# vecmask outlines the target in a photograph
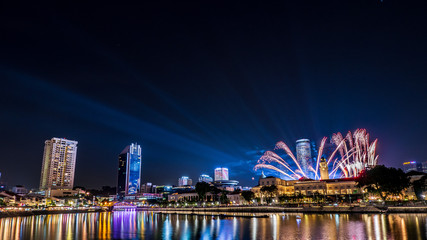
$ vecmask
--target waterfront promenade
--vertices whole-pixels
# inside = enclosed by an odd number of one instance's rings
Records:
[[[100,207],[85,207],[71,208],[63,207],[65,208],[43,209],[37,209],[18,207],[10,207],[6,208],[1,208],[0,211],[0,218],[12,217],[23,216],[44,215],[55,214],[59,214],[80,213],[97,212],[101,212],[106,211],[106,210]]]
[[[427,213],[427,206],[388,206],[383,207],[375,206],[314,206],[294,207],[272,206],[219,206],[215,207],[170,207],[166,208],[156,207],[140,207],[136,208],[136,211],[150,211],[159,213],[176,214],[206,215],[237,216],[264,216],[271,213],[315,213],[319,214],[326,213],[346,214],[357,213],[370,213],[374,214],[381,213]],[[108,211],[108,209],[97,207],[90,207],[86,208],[74,208],[52,209],[41,209],[19,208],[3,208],[0,212],[0,218],[9,217],[38,215],[61,214],[76,213],[99,212]]]
[[[222,207],[192,207],[170,208],[138,208],[138,210],[146,210],[164,213],[183,213],[204,215],[205,214],[218,213],[222,214],[227,213],[299,213],[427,213],[427,206],[355,206],[314,206],[294,207],[272,206],[226,206]]]

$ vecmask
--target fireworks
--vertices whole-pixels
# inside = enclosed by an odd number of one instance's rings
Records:
[[[369,135],[365,129],[358,129],[351,133],[350,131],[344,136],[340,133],[334,133],[331,138],[330,142],[334,145],[334,149],[330,155],[326,158],[329,171],[329,178],[342,178],[357,177],[362,171],[368,167],[377,165],[378,156],[376,152],[377,139],[371,143],[369,141]],[[309,175],[316,180],[320,179],[319,164],[320,160],[324,154],[324,150],[327,140],[325,136],[321,142],[318,151],[318,155],[313,159],[306,169],[303,169],[288,146],[282,141],[276,143],[275,150],[283,150],[291,160],[287,161],[272,151],[266,151],[262,157],[258,160],[258,164],[254,168],[255,170],[262,169],[268,169],[273,170],[291,179],[296,180],[302,178],[310,178]]]

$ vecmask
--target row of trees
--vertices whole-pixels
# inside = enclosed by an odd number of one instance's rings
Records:
[[[195,190],[198,195],[198,197],[199,201],[203,201],[207,200],[206,197],[207,193],[211,193],[214,195],[214,199],[210,199],[214,201],[216,201],[217,200],[223,204],[226,204],[230,202],[228,198],[227,197],[227,191],[223,191],[205,182],[198,182],[195,186]]]
[[[363,189],[368,193],[380,196],[384,202],[388,197],[399,196],[403,196],[403,191],[410,187],[411,183],[408,175],[404,173],[401,169],[391,168],[393,167],[388,168],[383,165],[378,165],[373,168],[365,171],[361,173],[357,180],[357,186]],[[425,183],[419,182],[414,182],[421,193],[423,188],[424,190]]]
[[[427,174],[413,171],[406,174],[400,169],[392,168],[388,168],[382,165],[379,165],[361,174],[358,180],[358,185],[363,188],[369,193],[376,194],[380,196],[384,201],[389,197],[398,196],[402,196],[404,190],[412,187],[416,197],[418,200],[422,200],[426,197],[423,196],[423,192],[427,191]],[[424,175],[418,179],[411,182],[409,177],[414,175]]]
[[[198,195],[199,201],[203,201],[207,199],[206,198],[207,193],[212,193],[215,197],[217,199],[223,204],[229,203],[229,201],[227,197],[227,191],[223,191],[213,186],[210,186],[208,183],[204,182],[198,182],[195,186],[195,190]],[[255,194],[251,191],[239,191],[239,190],[235,192],[237,192],[241,193],[242,197],[246,200],[244,201],[250,202],[255,198]],[[277,192],[277,187],[275,186],[269,186],[269,188],[265,188],[260,191],[268,192],[272,197],[273,192]],[[219,197],[217,196],[221,193]]]

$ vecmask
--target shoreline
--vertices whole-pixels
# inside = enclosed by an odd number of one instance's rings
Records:
[[[101,209],[98,209],[94,210],[36,210],[26,211],[6,212],[0,212],[0,218],[17,217],[35,216],[40,215],[62,214],[68,214],[83,213],[100,212],[104,212],[106,211]]]
[[[306,207],[292,207],[270,206],[242,206],[240,207],[216,207],[194,208],[138,208],[137,211],[151,211],[163,213],[181,213],[185,212],[189,214],[206,214],[208,215],[212,213],[250,213],[257,214],[280,213],[315,213],[320,214],[324,213],[349,214],[353,213],[364,214],[378,214],[401,213],[427,213],[427,206],[419,207],[397,207],[393,206],[387,207],[379,207],[371,206],[363,207],[341,206]]]
[[[393,207],[381,207],[381,208],[373,206],[364,207],[336,206],[310,207],[291,207],[269,206],[240,206],[238,207],[216,207],[194,208],[156,208],[138,207],[135,211],[146,211],[164,214],[202,215],[216,216],[221,217],[231,217],[235,216],[244,217],[264,217],[269,214],[278,213],[296,213],[319,214],[383,214],[404,213],[408,214],[427,213],[427,207]],[[106,210],[100,209],[94,210],[39,210],[27,211],[5,212],[0,212],[0,218],[33,216],[41,215],[62,214],[90,213],[92,212],[106,212]]]

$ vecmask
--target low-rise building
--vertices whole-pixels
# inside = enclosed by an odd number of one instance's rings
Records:
[[[273,185],[277,187],[278,189],[278,195],[291,195],[295,194],[294,183],[298,181],[287,181],[279,178],[273,177],[267,177],[263,178],[259,178],[259,184],[251,189],[255,194],[256,197],[261,197],[261,188],[264,186],[269,186]]]
[[[246,203],[245,199],[242,197],[241,193],[233,193],[231,194],[227,194],[227,198],[229,199],[231,204],[234,205],[242,205]]]
[[[351,199],[356,199],[357,197],[361,197],[362,193],[361,189],[357,187],[357,182],[353,179],[336,179],[314,180],[310,179],[292,180],[284,180],[279,178],[273,177],[265,177],[259,179],[259,184],[252,188],[256,198],[262,198],[263,196],[261,191],[262,187],[267,186],[277,186],[277,192],[275,193],[275,197],[282,196],[291,196],[300,195],[308,197],[312,197],[315,195],[331,196],[336,197],[339,195],[357,195]]]
[[[16,185],[16,186],[12,188],[12,192],[14,192],[14,193],[22,196],[27,194],[28,192],[28,191],[24,186],[20,185]]]
[[[199,198],[197,193],[193,192],[194,193],[175,193],[168,196],[168,201],[171,202],[198,202]],[[245,203],[244,199],[241,195],[241,193],[228,193],[230,194],[226,194],[229,201],[228,205],[229,204],[236,205],[241,205]],[[208,202],[217,201],[219,200],[220,196],[220,194],[216,195],[209,192],[205,196],[204,201]]]
[[[190,192],[192,193],[176,193],[168,195],[168,201],[173,202],[193,202],[198,201],[198,194],[194,192]],[[205,197],[205,201],[211,201],[215,198],[214,194],[210,193],[206,193]]]

